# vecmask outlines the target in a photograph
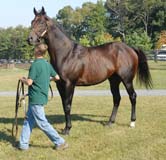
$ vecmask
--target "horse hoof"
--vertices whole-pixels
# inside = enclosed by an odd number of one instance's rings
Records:
[[[110,127],[112,127],[114,123],[113,122],[109,122],[105,124],[105,126]]]
[[[133,128],[135,128],[135,121],[134,121],[130,123],[130,127]]]
[[[65,129],[63,129],[62,132],[63,135],[69,135],[69,130]]]

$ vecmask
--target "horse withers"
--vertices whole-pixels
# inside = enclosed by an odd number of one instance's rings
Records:
[[[107,125],[112,125],[115,121],[116,116],[120,102],[121,98],[119,88],[120,83],[123,83],[128,93],[131,103],[131,127],[135,127],[136,115],[136,93],[133,86],[133,80],[137,72],[139,81],[144,84],[146,88],[151,87],[152,85],[151,77],[147,61],[145,54],[141,50],[130,47],[123,43],[119,42],[115,42],[103,44],[103,45],[88,47],[83,46],[69,39],[65,34],[51,18],[47,16],[44,7],[42,7],[41,11],[36,11],[35,7],[34,9],[35,18],[32,20],[31,27],[32,29],[29,35],[28,40],[29,44],[35,44],[39,43],[43,39],[48,46],[48,50],[50,57],[50,61],[56,71],[57,71],[61,78],[56,84],[61,97],[64,111],[65,115],[66,125],[63,131],[64,134],[68,134],[72,126],[71,123],[71,117],[70,113],[75,86],[88,86],[98,84],[108,79],[113,97],[113,109]]]

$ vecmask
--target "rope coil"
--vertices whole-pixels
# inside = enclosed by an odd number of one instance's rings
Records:
[[[18,108],[22,106],[24,106],[25,116],[26,114],[26,105],[25,98],[27,95],[28,94],[24,95],[24,83],[20,80],[19,79],[17,86],[16,98],[15,109],[15,116],[14,121],[12,125],[12,136],[16,138],[17,137],[18,129],[18,117],[17,119],[18,115]]]
[[[20,80],[18,80],[17,88],[16,97],[15,110],[15,114],[14,121],[12,125],[12,136],[16,138],[17,137],[18,129],[18,108],[23,106],[24,108],[25,117],[23,118],[27,118],[26,115],[27,110],[26,106],[26,102],[25,99],[27,95],[28,97],[28,94],[24,94],[24,83]],[[51,94],[51,100],[53,97],[53,91],[51,85],[49,85],[50,90]]]

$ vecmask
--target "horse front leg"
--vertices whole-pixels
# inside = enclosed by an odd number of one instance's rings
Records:
[[[59,91],[62,101],[63,108],[65,115],[65,117],[66,125],[62,132],[63,134],[68,135],[72,126],[71,121],[71,113],[70,115],[72,102],[74,91],[75,85],[72,85],[74,84],[67,82],[69,83],[64,82],[62,83],[57,83],[57,87]]]
[[[112,125],[115,121],[116,117],[120,102],[121,98],[120,94],[119,87],[121,80],[117,75],[113,75],[115,76],[109,79],[111,90],[113,97],[113,108],[112,113],[109,120],[108,125],[108,126],[112,126]]]

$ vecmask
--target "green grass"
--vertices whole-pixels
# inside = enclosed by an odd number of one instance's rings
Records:
[[[27,77],[28,71],[28,70],[21,69],[15,68],[13,69],[0,69],[0,91],[15,91],[17,86],[18,80],[20,78],[23,76]]]
[[[16,68],[12,69],[0,69],[0,91],[15,91],[16,89],[18,79],[23,76],[27,77],[28,71],[29,70],[17,69],[19,68]],[[161,61],[157,63],[154,62],[154,61],[150,61],[148,62],[149,64],[151,73],[153,81],[153,89],[166,89],[166,82],[165,84],[166,76],[166,62]],[[76,89],[110,89],[108,81],[106,81],[98,85],[87,87],[77,87]],[[143,87],[142,87],[138,84],[135,82],[136,80],[133,82],[135,83],[134,85],[136,89],[145,88]],[[123,85],[121,83],[121,88],[124,89]],[[54,89],[56,89],[55,85],[54,84]]]
[[[72,112],[72,120],[73,128],[72,128],[69,136],[63,136],[69,144],[69,148],[64,151],[55,151],[52,149],[53,145],[44,134],[37,128],[34,129],[31,137],[31,146],[29,150],[24,152],[19,151],[12,147],[14,140],[11,135],[11,123],[13,122],[15,97],[0,97],[0,104],[1,102],[0,111],[0,157],[4,160],[56,160],[54,159],[61,160],[165,160],[166,154],[166,115],[165,117],[166,109],[165,105],[166,101],[164,96],[159,97],[138,97],[137,106],[137,117],[136,128],[134,129],[129,128],[130,116],[130,103],[127,96],[122,97],[121,105],[117,116],[116,123],[112,128],[106,127],[102,125],[108,121],[112,108],[112,97],[74,97]],[[60,99],[59,97],[54,97],[52,101],[50,101],[45,109],[48,119],[57,130],[59,133],[65,124],[63,112]],[[23,109],[20,107],[19,114],[19,134],[21,130],[23,119]]]
[[[11,135],[11,130],[14,114],[15,97],[0,97],[0,159],[7,160],[56,160],[54,159],[61,160],[165,160],[166,154],[165,149],[166,151],[166,119],[165,96],[152,97],[154,96],[145,97],[139,96],[137,102],[137,117],[136,128],[134,129],[129,128],[130,116],[130,103],[128,97],[124,96],[122,99],[115,125],[110,128],[103,126],[108,120],[112,110],[112,96],[98,97],[79,97],[75,96],[73,101],[72,110],[72,120],[73,128],[71,129],[70,136],[63,136],[69,144],[69,149],[57,152],[52,149],[53,145],[43,133],[37,128],[35,128],[32,134],[30,143],[31,143],[30,149],[26,152],[22,152],[15,149],[12,145],[14,143],[14,139]],[[27,76],[28,72],[29,71],[21,69],[15,68],[10,70],[4,69],[0,69],[0,91],[15,91],[16,89],[18,78],[22,76]],[[46,108],[46,113],[49,120],[57,130],[59,132],[64,128],[65,124],[64,116],[62,107],[60,97],[54,97],[52,101],[49,102]],[[154,89],[166,89],[166,62],[161,62],[155,63],[149,60],[149,64],[154,84]],[[77,89],[109,89],[109,83],[105,82],[99,85],[88,87],[77,87]],[[19,114],[19,132],[20,134],[23,121],[23,109],[20,107]],[[136,88],[140,88],[140,86],[135,84]],[[53,89],[56,89],[55,84]]]

